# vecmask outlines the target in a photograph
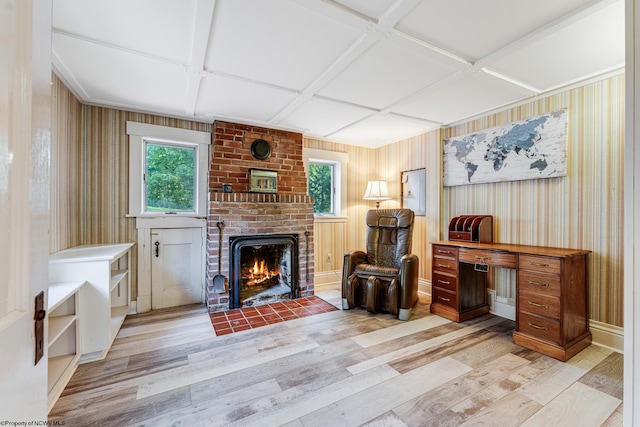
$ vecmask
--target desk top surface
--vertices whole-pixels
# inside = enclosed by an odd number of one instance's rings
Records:
[[[514,253],[518,253],[543,256],[566,257],[587,254],[591,252],[590,250],[537,246],[501,243],[480,243],[448,240],[446,241],[435,241],[430,243],[433,245],[442,245],[479,250],[497,251]]]

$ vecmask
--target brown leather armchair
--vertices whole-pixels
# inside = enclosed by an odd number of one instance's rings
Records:
[[[366,215],[366,253],[362,251],[347,252],[344,257],[342,284],[342,309],[350,309],[357,306],[365,307],[371,313],[382,311],[397,315],[400,320],[408,320],[412,309],[418,300],[418,256],[410,254],[414,219],[414,212],[409,209],[377,209],[368,211]]]

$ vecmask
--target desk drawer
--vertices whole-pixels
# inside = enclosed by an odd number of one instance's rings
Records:
[[[437,288],[433,288],[433,297],[432,302],[442,304],[451,307],[456,310],[458,309],[457,299],[457,295],[455,293],[451,293]]]
[[[439,271],[446,273],[453,274],[455,275],[458,270],[458,261],[455,259],[443,258],[434,256],[433,261],[433,265],[432,267],[434,272]]]
[[[557,258],[552,258],[542,257],[530,255],[519,255],[519,269],[534,271],[553,274],[560,274],[561,268],[561,260]]]
[[[471,263],[473,264],[483,262],[491,266],[516,269],[516,254],[505,252],[499,252],[480,249],[473,249],[461,248],[459,251],[459,258],[460,262]]]
[[[535,294],[540,294],[559,297],[561,289],[560,282],[560,277],[556,275],[536,273],[520,270],[518,272],[518,280],[517,284],[518,288],[521,292],[527,292]]]
[[[561,344],[560,327],[560,322],[557,320],[553,320],[543,317],[527,313],[521,311],[519,314],[519,332],[529,335],[536,338]]]
[[[436,257],[442,257],[457,258],[458,254],[458,248],[456,247],[437,245],[433,245],[433,256]]]
[[[530,313],[548,317],[559,320],[560,316],[560,303],[559,298],[538,293],[536,294],[519,291],[518,304],[520,311],[526,311]]]
[[[434,272],[432,279],[432,286],[449,290],[455,292],[457,291],[456,284],[457,286],[457,278],[446,275],[439,274]]]

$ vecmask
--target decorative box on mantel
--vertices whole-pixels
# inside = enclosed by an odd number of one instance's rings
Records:
[[[463,215],[452,218],[449,224],[449,240],[470,242],[485,243],[493,242],[493,217],[490,215]]]

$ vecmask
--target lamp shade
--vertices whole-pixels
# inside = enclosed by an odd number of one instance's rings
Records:
[[[385,200],[390,200],[391,198],[389,195],[388,186],[386,181],[368,181],[367,188],[363,197],[364,200],[372,200],[376,201],[376,208],[379,208],[380,201]]]

